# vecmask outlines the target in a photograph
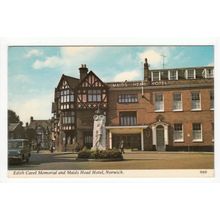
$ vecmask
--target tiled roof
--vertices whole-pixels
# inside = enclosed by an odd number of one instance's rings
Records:
[[[14,131],[20,123],[10,123],[9,126],[8,130],[10,131]]]
[[[69,86],[73,89],[77,86],[80,80],[76,78],[65,75],[63,75],[64,78],[67,82]]]
[[[44,128],[50,128],[51,126],[51,121],[49,120],[33,120],[28,126],[28,128],[36,129],[38,125],[39,126],[40,126]]]

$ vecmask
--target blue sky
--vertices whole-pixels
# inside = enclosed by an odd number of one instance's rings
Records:
[[[49,119],[51,116],[51,104],[53,100],[54,89],[57,85],[62,74],[68,75],[79,78],[79,73],[78,69],[82,64],[86,64],[89,70],[91,70],[99,76],[104,81],[143,80],[143,66],[144,58],[147,57],[151,69],[162,68],[162,59],[161,54],[165,54],[165,68],[200,66],[214,65],[214,46],[139,46],[95,47],[40,47],[29,47],[25,46],[23,47],[9,47],[8,52],[8,102],[9,108],[15,111],[23,122],[29,122],[30,115],[37,119]]]

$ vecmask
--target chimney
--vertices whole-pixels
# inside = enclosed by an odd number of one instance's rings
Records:
[[[150,81],[151,76],[150,75],[149,66],[147,58],[145,58],[144,69],[144,80],[149,81]]]
[[[28,122],[26,122],[26,127],[28,127]]]
[[[33,122],[34,118],[33,120],[33,116],[31,116],[30,119],[30,123]]]
[[[80,80],[83,80],[87,74],[88,72],[88,67],[87,69],[86,64],[82,64],[80,68],[79,67],[80,76]]]

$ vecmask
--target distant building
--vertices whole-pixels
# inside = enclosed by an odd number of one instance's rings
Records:
[[[36,144],[40,144],[41,149],[49,149],[51,145],[51,120],[36,120],[32,117],[30,117],[30,124],[26,123],[26,136],[29,136],[29,138],[34,146],[35,147],[38,145]]]
[[[118,82],[111,82],[105,83],[92,71],[88,72],[88,68],[84,64],[79,68],[80,74],[80,79],[64,75],[63,74],[56,88],[55,87],[54,102],[52,105],[53,119],[53,134],[56,144],[56,148],[60,151],[68,150],[68,146],[75,140],[82,146],[92,147],[93,116],[95,111],[99,106],[106,116],[107,120],[106,126],[107,132],[107,144],[109,148],[117,148],[123,139],[125,148],[150,151],[154,150],[161,151],[214,151],[214,80],[213,76],[214,66],[162,69],[150,70],[147,60],[145,58],[143,80]]]
[[[10,123],[8,126],[8,138],[11,139],[20,139],[25,137],[25,131],[22,125],[22,123],[18,122],[20,123]]]

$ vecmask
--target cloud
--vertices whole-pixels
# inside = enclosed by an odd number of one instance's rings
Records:
[[[64,59],[63,61],[60,57],[54,56],[50,56],[52,57],[45,57],[47,58],[43,61],[37,60],[33,63],[32,67],[35,69],[50,68],[55,68],[60,66],[63,65],[64,61]]]
[[[153,65],[157,64],[161,62],[161,53],[157,52],[154,50],[147,50],[139,54],[139,56],[142,62],[144,62],[145,58],[149,59],[148,60],[148,64],[149,62],[152,66]]]
[[[113,79],[113,81],[123,81],[128,80],[128,81],[140,79],[141,75],[141,73],[136,70],[131,70],[133,71],[128,71],[122,72],[116,75]]]
[[[17,102],[13,102],[9,105],[9,109],[15,110],[16,114],[19,115],[21,121],[23,121],[23,123],[29,122],[30,121],[30,117],[32,116],[36,119],[43,119],[47,120],[47,119],[51,118],[51,105],[53,98],[53,94],[49,94],[51,95],[46,95],[40,96]]]
[[[43,55],[43,52],[37,49],[33,49],[29,51],[28,51],[26,55],[24,56],[27,58],[29,58],[35,56],[37,57]]]
[[[53,68],[61,67],[62,71],[66,72],[64,71],[72,70],[74,64],[80,65],[82,63],[84,64],[94,57],[100,49],[101,48],[95,47],[61,47],[60,50],[60,55],[58,56],[53,56],[47,57],[43,60],[38,59],[34,62],[32,66],[34,69]]]
[[[147,58],[151,68],[162,68],[163,60],[162,55],[166,56],[165,57],[164,61],[165,65],[169,62],[172,52],[174,51],[176,47],[172,46],[166,46],[164,47],[152,47],[147,49],[141,53],[139,53],[139,58],[141,62],[144,62],[145,58]]]

